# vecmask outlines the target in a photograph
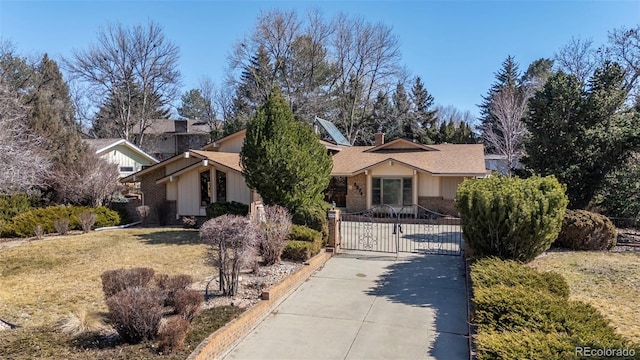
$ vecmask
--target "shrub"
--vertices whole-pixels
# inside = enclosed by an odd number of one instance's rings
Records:
[[[54,226],[56,230],[57,233],[61,235],[66,235],[69,231],[69,219],[61,218],[54,220]]]
[[[187,289],[193,282],[193,278],[189,275],[184,275],[184,274],[172,276],[163,274],[156,276],[156,284],[160,290],[164,291],[166,295],[165,306],[175,306],[174,298],[176,293],[180,290]]]
[[[132,268],[130,269],[124,269],[108,270],[102,273],[101,277],[103,289],[106,298],[113,296],[119,292],[129,288],[138,288],[146,286],[154,276],[154,270],[151,268]]]
[[[283,251],[282,257],[294,261],[305,261],[312,257],[320,252],[323,246],[323,241],[322,234],[315,230],[299,225],[292,225],[289,237],[290,240]]]
[[[569,295],[569,286],[564,278],[559,274],[550,272],[542,273],[513,261],[505,261],[495,258],[487,258],[475,262],[471,267],[471,277],[474,289],[487,288],[497,285],[516,286],[523,286],[537,290],[546,291],[550,293],[561,297],[567,299]]]
[[[102,317],[98,313],[90,312],[84,309],[76,313],[70,313],[67,315],[62,317],[58,323],[58,327],[63,333],[72,335],[73,336],[77,336],[83,333],[100,331],[106,327]]]
[[[199,291],[182,289],[176,292],[174,296],[174,306],[176,314],[190,321],[200,312],[202,303],[203,303],[204,299],[203,295],[198,292]]]
[[[608,250],[612,248],[616,245],[617,232],[615,227],[611,221],[605,216],[584,210],[567,210],[564,217],[561,231],[552,246],[568,248],[574,250]]]
[[[200,238],[206,243],[210,244],[212,248],[212,259],[214,264],[219,270],[220,285],[224,295],[235,295],[238,288],[238,278],[240,271],[243,267],[254,263],[258,244],[257,237],[257,230],[254,222],[251,222],[248,218],[232,215],[224,215],[211,219],[205,222],[200,229]]]
[[[181,349],[184,345],[185,340],[190,327],[190,322],[187,320],[179,316],[172,316],[167,319],[161,327],[158,334],[159,342],[159,350],[164,353],[170,353]]]
[[[136,207],[136,211],[140,219],[142,226],[146,226],[147,224],[148,219],[151,214],[151,210],[149,206],[145,205],[140,206]]]
[[[121,224],[121,218],[118,212],[103,206],[101,206],[94,209],[88,208],[84,208],[90,212],[95,211],[96,215],[96,220],[94,226],[97,228],[103,227],[114,226]]]
[[[80,225],[84,233],[88,233],[92,228],[96,221],[97,217],[96,213],[90,212],[84,212],[80,214],[79,219]]]
[[[44,232],[43,227],[40,225],[36,225],[34,229],[34,234],[38,240],[41,240],[43,238]]]
[[[515,332],[481,332],[476,336],[477,354],[477,360],[492,360],[501,359],[508,360],[515,359],[548,360],[575,360],[579,359],[576,353],[576,346],[571,343],[571,339],[565,334],[551,333],[545,333],[537,331],[522,330]]]
[[[197,220],[195,216],[189,216],[191,217],[186,216],[184,217],[182,217],[182,219],[183,227],[187,229],[192,229],[197,227]]]
[[[15,195],[0,195],[0,224],[9,222],[13,217],[19,214],[27,211],[31,209],[31,204],[30,197],[25,194],[17,194]]]
[[[330,209],[330,205],[323,201],[321,202],[310,206],[297,209],[293,212],[293,216],[292,220],[294,224],[306,226],[307,227],[320,232],[323,238],[325,245],[328,241],[329,232],[328,227],[327,211]]]
[[[131,216],[127,207],[128,201],[126,198],[122,198],[117,201],[112,201],[109,205],[109,209],[116,212],[119,216],[119,224],[129,224],[134,221]]]
[[[206,209],[207,217],[210,218],[215,218],[226,214],[231,215],[235,215],[244,216],[248,215],[249,211],[249,206],[245,204],[234,201],[230,202],[217,202],[209,204]]]
[[[534,177],[527,179],[511,178],[498,176],[475,180],[466,180],[459,186],[456,196],[456,205],[461,214],[464,237],[475,254],[479,256],[496,256],[503,259],[511,259],[526,262],[548,249],[560,230],[564,213],[568,202],[564,187],[553,177]]]
[[[264,206],[264,220],[258,224],[258,235],[260,239],[260,244],[261,254],[266,265],[272,265],[280,262],[283,249],[286,245],[291,228],[291,216],[285,208],[277,205],[275,206]]]
[[[104,207],[93,208],[72,206],[54,206],[50,207],[33,209],[15,216],[4,228],[4,232],[6,236],[28,237],[35,235],[34,230],[36,225],[41,225],[43,230],[43,234],[48,234],[56,232],[54,221],[57,219],[68,219],[69,223],[69,229],[76,230],[81,229],[79,215],[85,212],[96,212],[96,226],[100,227],[117,225],[119,222],[119,217],[117,213]]]
[[[162,292],[157,289],[145,287],[129,287],[106,299],[112,324],[120,336],[125,342],[133,344],[146,340],[151,340],[157,335],[160,322],[163,316],[163,299]]]
[[[156,205],[154,209],[157,216],[158,222],[160,226],[165,226],[169,223],[171,219],[170,214],[171,216],[171,207],[170,203],[165,201],[157,205]]]

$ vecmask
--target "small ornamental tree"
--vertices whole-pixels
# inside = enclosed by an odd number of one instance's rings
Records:
[[[201,226],[200,231],[200,238],[211,246],[213,251],[212,254],[214,265],[219,268],[219,276],[220,288],[224,295],[231,296],[236,295],[238,288],[238,278],[242,268],[254,263],[258,245],[258,240],[255,223],[251,221],[247,218],[234,215],[223,215],[216,218],[210,219]]]
[[[466,180],[459,186],[456,196],[456,205],[462,217],[464,237],[474,254],[480,256],[496,256],[502,259],[510,259],[527,262],[548,249],[559,233],[568,201],[564,187],[553,176],[548,177],[534,177],[527,179],[500,177],[492,177],[476,180]]]
[[[325,148],[320,142],[309,125],[295,121],[291,109],[277,86],[271,93],[266,103],[259,108],[253,118],[249,121],[243,147],[240,154],[240,159],[245,180],[250,188],[257,190],[266,205],[280,205],[286,208],[294,215],[298,209],[308,208],[321,202],[323,198],[323,192],[329,184],[332,161]]]
[[[265,206],[264,211],[264,220],[259,223],[258,228],[260,240],[260,246],[261,252],[265,265],[272,265],[280,262],[282,253],[287,243],[288,237],[291,230],[291,216],[285,208],[277,206]]]

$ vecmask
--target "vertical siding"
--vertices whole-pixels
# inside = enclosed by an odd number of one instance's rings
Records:
[[[185,158],[178,160],[166,165],[166,170],[165,175],[168,175],[186,167],[194,164],[201,161],[201,160],[194,158],[190,158],[184,159]]]
[[[227,171],[226,175],[227,177],[227,201],[235,201],[240,202],[245,204],[249,204],[251,200],[251,192],[244,180],[241,174],[231,171]]]
[[[413,169],[400,164],[396,162],[392,162],[392,165],[389,165],[390,162],[386,161],[371,169],[370,172],[374,177],[380,176],[391,177],[413,177]]]
[[[445,199],[454,199],[455,197],[458,186],[460,184],[464,181],[464,177],[441,177],[441,196]]]
[[[428,173],[419,173],[419,191],[418,195],[422,197],[432,197],[441,196],[440,187],[440,181],[444,178],[439,177],[435,177]]]
[[[172,182],[167,182],[166,185],[166,200],[171,201],[177,201],[178,199],[178,182],[174,181]]]
[[[200,170],[196,169],[181,175],[180,175],[177,188],[178,188],[177,203],[178,214],[185,216],[200,216],[200,195],[199,176]]]
[[[121,174],[125,176],[130,174],[141,170],[143,165],[150,165],[153,163],[151,161],[134,151],[127,147],[122,145],[115,146],[116,147],[101,155],[106,160],[119,166],[128,166],[133,167],[133,172],[127,172],[125,173],[121,172]]]

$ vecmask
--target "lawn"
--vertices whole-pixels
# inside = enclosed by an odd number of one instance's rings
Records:
[[[177,228],[146,228],[95,232],[79,235],[52,237],[0,251],[0,318],[23,327],[53,326],[62,316],[83,310],[99,312],[107,312],[102,290],[100,276],[105,270],[136,267],[151,267],[158,273],[191,275],[196,282],[218,271],[206,263],[207,246],[200,243],[197,231]]]
[[[640,253],[583,252],[575,251],[551,251],[534,260],[530,265],[541,271],[553,271],[562,274],[570,285],[570,298],[591,304],[609,319],[618,332],[629,339],[640,339]]]

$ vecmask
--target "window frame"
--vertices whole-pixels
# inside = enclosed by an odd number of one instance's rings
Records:
[[[372,177],[371,201],[372,205],[386,205],[399,207],[413,204],[413,177]],[[397,196],[396,203],[386,203],[383,201],[385,198],[384,190],[385,184],[384,185],[385,180],[390,182],[391,181],[397,182],[399,179],[399,189],[395,189],[398,193]]]

